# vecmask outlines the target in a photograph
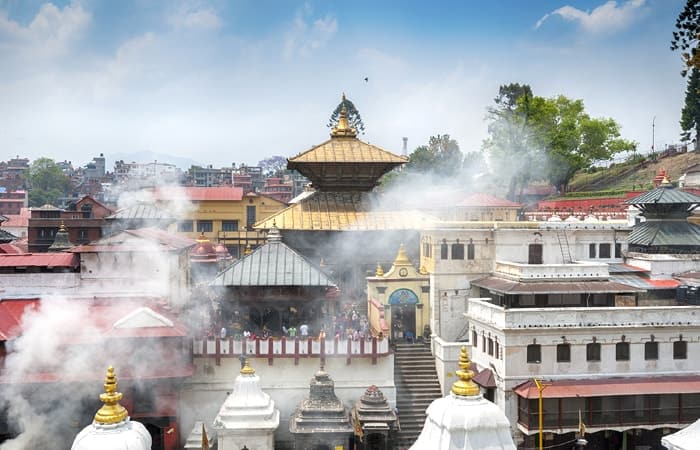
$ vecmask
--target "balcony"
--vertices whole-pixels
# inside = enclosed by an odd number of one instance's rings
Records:
[[[515,308],[507,309],[492,303],[490,298],[470,298],[469,302],[468,313],[464,313],[468,319],[489,324],[499,329],[548,328],[593,327],[638,327],[680,325],[685,326],[700,326],[700,306],[659,306],[637,307],[575,307]]]
[[[511,262],[496,261],[494,275],[519,281],[564,280],[577,281],[603,279],[609,278],[608,264],[595,262],[577,262],[569,264],[527,264]]]

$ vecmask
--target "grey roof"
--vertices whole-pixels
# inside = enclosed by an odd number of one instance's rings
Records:
[[[622,263],[609,263],[608,265],[609,273],[612,277],[612,274],[620,274],[641,273],[645,273],[649,272],[649,270],[637,267]]]
[[[118,210],[113,214],[107,217],[107,219],[126,220],[138,219],[159,220],[175,220],[172,214],[171,214],[166,210],[151,204],[143,203],[139,203],[132,206]]]
[[[310,286],[331,287],[335,285],[322,270],[316,267],[295,251],[280,241],[278,230],[274,229],[270,231],[267,243],[256,249],[250,254],[237,261],[227,269],[219,274],[209,285],[215,286]]]
[[[636,205],[645,204],[700,204],[700,196],[682,190],[676,189],[670,186],[661,186],[624,202],[626,204]]]
[[[520,282],[492,276],[472,281],[471,285],[491,290],[498,293],[519,295],[556,293],[561,294],[594,293],[629,293],[640,292],[640,290],[630,286],[610,281],[552,281],[530,282]]]
[[[17,237],[10,233],[4,230],[0,229],[0,243],[5,242],[10,242],[18,239]]]
[[[631,233],[628,238],[628,243],[645,246],[700,246],[700,226],[686,221],[647,221],[639,224],[635,225]]]

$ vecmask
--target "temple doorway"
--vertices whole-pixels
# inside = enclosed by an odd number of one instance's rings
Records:
[[[409,304],[400,304],[391,306],[391,320],[393,335],[391,336],[395,339],[415,340],[415,305]]]

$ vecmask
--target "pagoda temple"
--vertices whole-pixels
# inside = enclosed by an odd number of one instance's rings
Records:
[[[410,253],[416,256],[418,248],[418,231],[432,221],[430,217],[417,211],[400,210],[394,205],[383,205],[380,197],[371,190],[378,185],[383,175],[407,162],[406,158],[358,139],[356,130],[350,127],[345,106],[346,100],[344,94],[338,125],[331,130],[330,139],[288,160],[288,169],[296,170],[309,179],[315,191],[292,201],[292,205],[254,225],[258,229],[270,229],[274,223],[282,232],[285,242],[314,260],[322,259],[338,274],[337,279],[343,283],[343,289],[361,298],[365,287],[364,278],[378,261],[390,262],[395,248],[402,242],[406,242]]]
[[[291,417],[289,423],[289,430],[294,436],[295,448],[300,449],[333,448],[338,449],[351,449],[353,430],[347,408],[335,394],[333,381],[322,365],[310,382],[309,397],[302,401],[295,412]]]
[[[394,448],[394,444],[399,425],[397,416],[380,389],[373,384],[365,392],[356,403],[352,411],[352,416],[354,424],[357,448],[361,450],[386,450]]]
[[[657,188],[626,201],[625,203],[632,205],[639,209],[646,220],[639,224],[635,225],[628,239],[630,251],[651,254],[695,254],[700,253],[700,225],[689,222],[688,219],[700,204],[700,196],[675,188],[665,176],[663,180]]]

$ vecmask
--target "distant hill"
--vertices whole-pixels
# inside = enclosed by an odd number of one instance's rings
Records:
[[[652,188],[652,181],[661,168],[665,169],[671,181],[675,183],[681,175],[683,175],[688,167],[700,163],[700,152],[689,152],[666,156],[660,153],[655,161],[648,157],[643,160],[615,164],[607,168],[600,168],[590,173],[577,173],[570,185],[570,191],[580,192],[628,190],[640,190]]]

